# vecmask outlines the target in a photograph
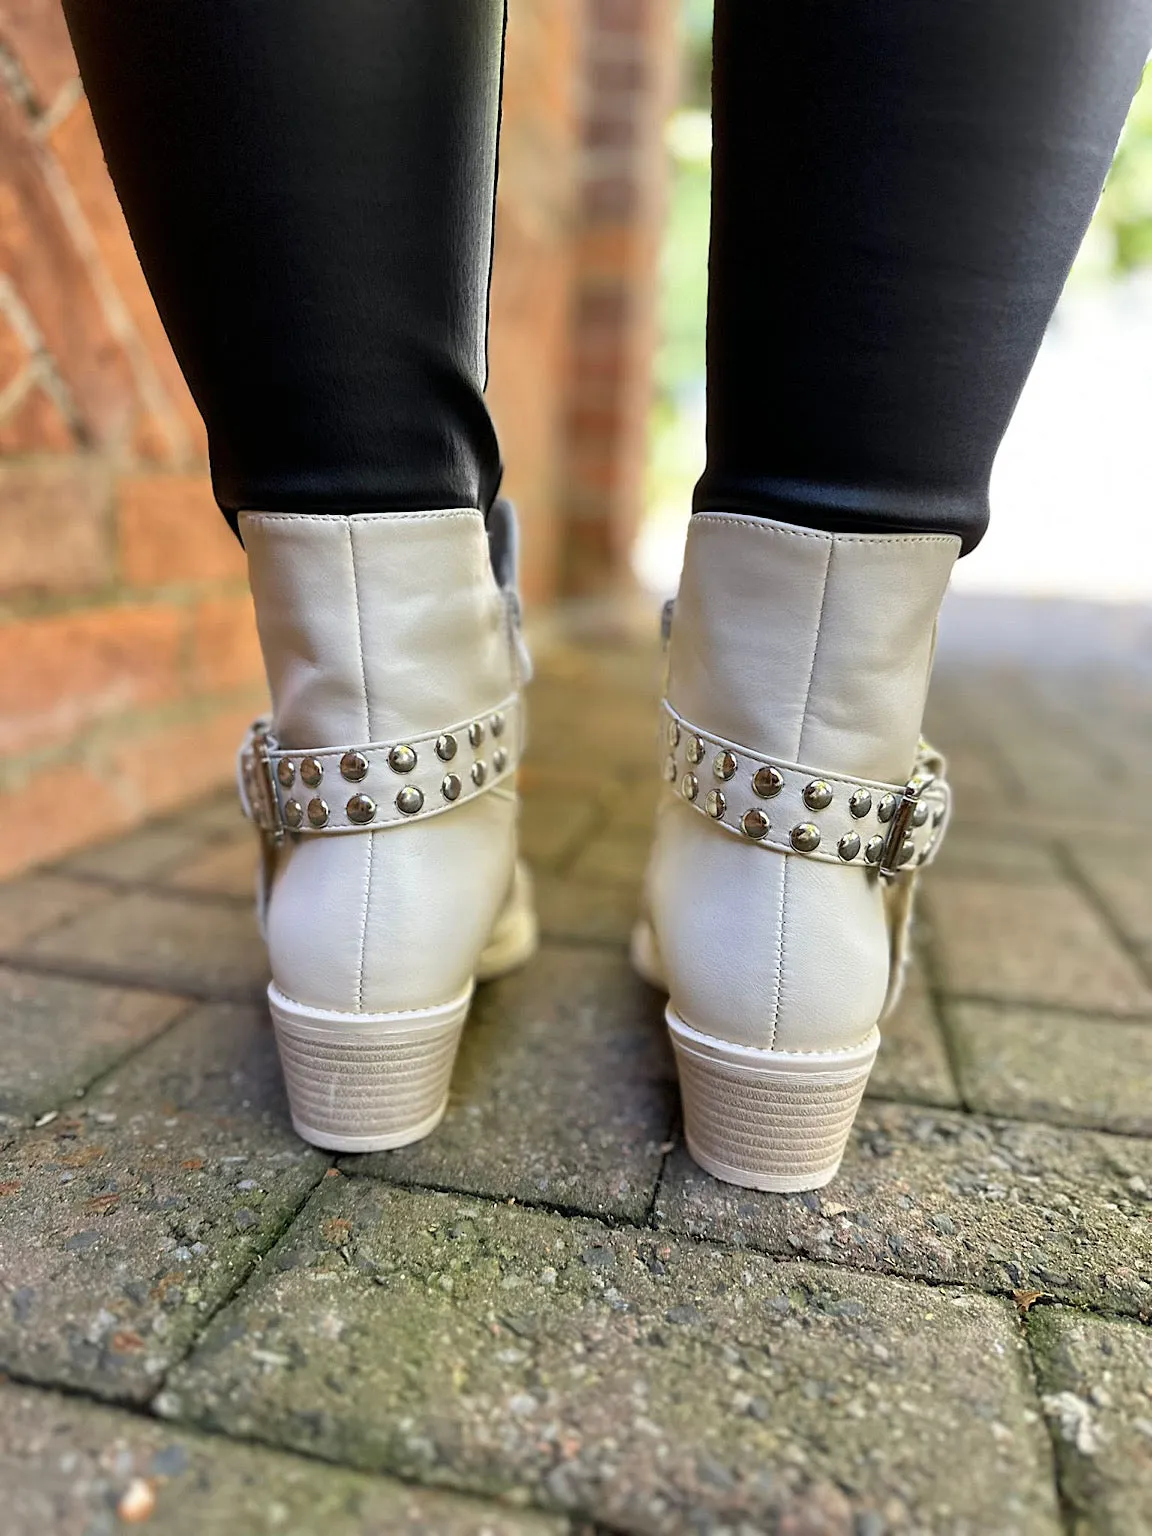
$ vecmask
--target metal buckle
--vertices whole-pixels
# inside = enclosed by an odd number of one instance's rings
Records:
[[[286,830],[282,819],[268,746],[268,721],[259,718],[252,724],[249,749],[243,754],[243,771],[245,787],[252,819],[263,835],[277,845],[283,842]]]
[[[878,862],[878,871],[881,876],[892,878],[907,872],[904,867],[915,853],[915,847],[908,835],[917,808],[925,792],[936,780],[936,775],[915,775],[907,783],[900,801],[895,809]]]

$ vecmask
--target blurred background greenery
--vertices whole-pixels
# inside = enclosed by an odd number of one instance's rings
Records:
[[[1152,405],[1152,64],[1134,102],[1109,179],[1034,374],[1005,444],[993,489],[994,528],[979,551],[960,567],[958,584],[1106,597],[1152,597],[1152,548],[1148,548],[1147,483],[1142,446]],[[678,101],[665,129],[670,168],[669,202],[661,271],[660,326],[647,473],[647,518],[636,548],[636,571],[644,584],[659,591],[674,588],[692,488],[704,465],[704,365],[710,175],[711,0],[682,0],[683,61]],[[1039,519],[1063,518],[1071,528],[1087,495],[1107,494],[1119,517],[1128,512],[1147,556],[1143,573],[1128,567],[1119,580],[1102,559],[1099,570],[1079,556],[1034,558],[1030,533]]]

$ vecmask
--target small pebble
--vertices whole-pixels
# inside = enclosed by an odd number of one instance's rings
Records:
[[[141,1478],[133,1478],[117,1504],[117,1514],[126,1523],[141,1523],[149,1519],[155,1510],[156,1502],[155,1493],[150,1483]]]

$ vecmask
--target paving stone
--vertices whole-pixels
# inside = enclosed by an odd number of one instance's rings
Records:
[[[9,1122],[34,1118],[83,1091],[89,1083],[166,1026],[189,1005],[186,999],[138,990],[129,990],[0,967],[0,1117]]]
[[[260,1010],[218,1006],[198,1008],[112,1075],[75,1109],[14,1142],[0,1171],[0,1365],[24,1378],[82,1389],[102,1398],[138,1402],[149,1398],[212,1311],[230,1296],[322,1175],[328,1160],[293,1136],[283,1099],[271,1027]]]
[[[178,865],[165,882],[177,889],[195,891],[203,894],[250,902],[254,901],[257,865],[259,860],[258,846],[252,831],[242,829],[239,833],[207,848],[193,858]]]
[[[241,809],[238,797],[234,789],[229,789],[221,793],[216,793],[196,804],[180,811],[179,815],[180,823],[195,831],[206,841],[232,834],[238,829],[245,829],[254,842],[255,836]]]
[[[8,1536],[107,1535],[138,1523],[169,1536],[345,1536],[560,1536],[566,1524],[554,1518],[505,1510],[491,1504],[326,1467],[268,1449],[236,1445],[111,1408],[88,1404],[46,1391],[0,1384],[0,1483],[4,1490],[4,1528]]]
[[[1133,947],[1139,951],[1148,964],[1152,964],[1152,877],[1149,872],[1150,861],[1146,848],[1135,856],[1129,837],[1123,854],[1108,848],[1089,850],[1080,842],[1068,847],[1072,860],[1117,929]]]
[[[180,820],[156,823],[124,836],[72,854],[59,866],[62,870],[127,882],[149,879],[199,851],[205,840],[203,830]]]
[[[840,1172],[827,1190],[801,1195],[771,1195],[724,1184],[701,1171],[682,1148],[671,1155],[657,1194],[655,1217],[659,1227],[772,1252],[937,1281],[960,1282],[993,1291],[1040,1289],[1063,1299],[1104,1310],[1152,1316],[1152,1212],[1142,1188],[1152,1184],[1152,1143],[1103,1134],[867,1102],[862,1110]]]
[[[639,704],[634,698],[606,697],[593,691],[565,690],[561,692],[536,691],[530,702],[528,762],[539,767],[565,766],[577,752],[586,754],[591,740],[597,756],[596,773],[610,775],[619,769],[656,779],[657,767],[656,746],[658,695],[653,695],[650,703]]]
[[[551,870],[563,865],[592,831],[601,815],[595,798],[586,796],[575,800],[567,790],[562,796],[538,791],[522,800],[519,820],[520,850],[534,868]]]
[[[651,826],[637,827],[620,826],[608,829],[583,845],[572,865],[571,875],[574,880],[621,886],[629,890],[637,890],[643,879],[651,842]]]
[[[106,899],[106,893],[89,882],[76,880],[49,873],[37,873],[0,886],[0,951],[13,951],[31,937],[71,918],[86,908]]]
[[[1002,829],[959,820],[950,827],[928,878],[934,881],[942,876],[984,876],[1011,883],[1045,881],[1059,879],[1060,871],[1053,849],[1043,842],[1009,835]]]
[[[953,1106],[960,1102],[950,1067],[943,1037],[938,1026],[921,963],[917,960],[911,964],[900,1001],[891,1015],[881,1024],[881,1048],[867,1087],[868,1094],[876,1098],[904,1100],[925,1104]]]
[[[990,1113],[1152,1137],[1152,1021],[1126,1022],[1113,1018],[990,1004],[956,1003],[947,1009],[947,1026],[953,1040],[965,1102],[974,1109]]]
[[[676,1105],[674,1073],[663,1020],[663,1001],[633,974],[623,955],[545,947],[531,966],[479,991],[453,1077],[449,1114],[433,1136],[407,1149],[346,1159],[343,1166],[389,1179],[545,1204],[640,1221],[651,1203]]]
[[[814,1532],[1053,1533],[1061,1529],[1048,1474],[1050,1455],[1010,1302],[719,1249],[695,1242],[444,1195],[397,1190],[362,1179],[324,1180],[305,1212],[235,1304],[215,1320],[188,1361],[173,1374],[157,1406],[167,1416],[414,1480],[574,1509],[614,1528],[657,1536],[701,1532]],[[980,1468],[979,1477],[956,1479],[955,1468]]]
[[[991,879],[938,878],[925,884],[924,909],[942,987],[953,994],[1067,1007],[1086,1011],[1152,1015],[1152,991],[1080,892],[1065,883],[1014,885]]]
[[[1028,1317],[1028,1337],[1034,1353],[1043,1409],[1048,1419],[1058,1462],[1061,1492],[1074,1517],[1071,1527],[1078,1535],[1131,1536],[1152,1530],[1152,1332],[1137,1325],[1077,1314],[1062,1308],[1046,1306],[1033,1308]]]
[[[593,945],[627,946],[638,908],[638,894],[635,888],[593,884],[567,877],[545,877],[536,880],[536,899],[541,932],[546,939]]]
[[[268,977],[266,953],[251,912],[238,910],[234,904],[214,904],[157,891],[114,893],[104,903],[36,938],[26,952],[40,961],[60,961],[61,967],[163,988],[200,997],[246,1000],[262,996]]]

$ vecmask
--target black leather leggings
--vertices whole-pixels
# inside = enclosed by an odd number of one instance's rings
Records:
[[[955,530],[971,549],[985,527],[990,465],[1095,202],[1152,36],[1151,0],[716,0],[715,155],[708,350],[708,465],[694,501],[822,528]],[[108,162],[160,312],[208,427],[215,491],[225,510],[403,509],[490,504],[500,480],[499,450],[483,397],[504,12],[502,0],[65,0],[66,14]]]

